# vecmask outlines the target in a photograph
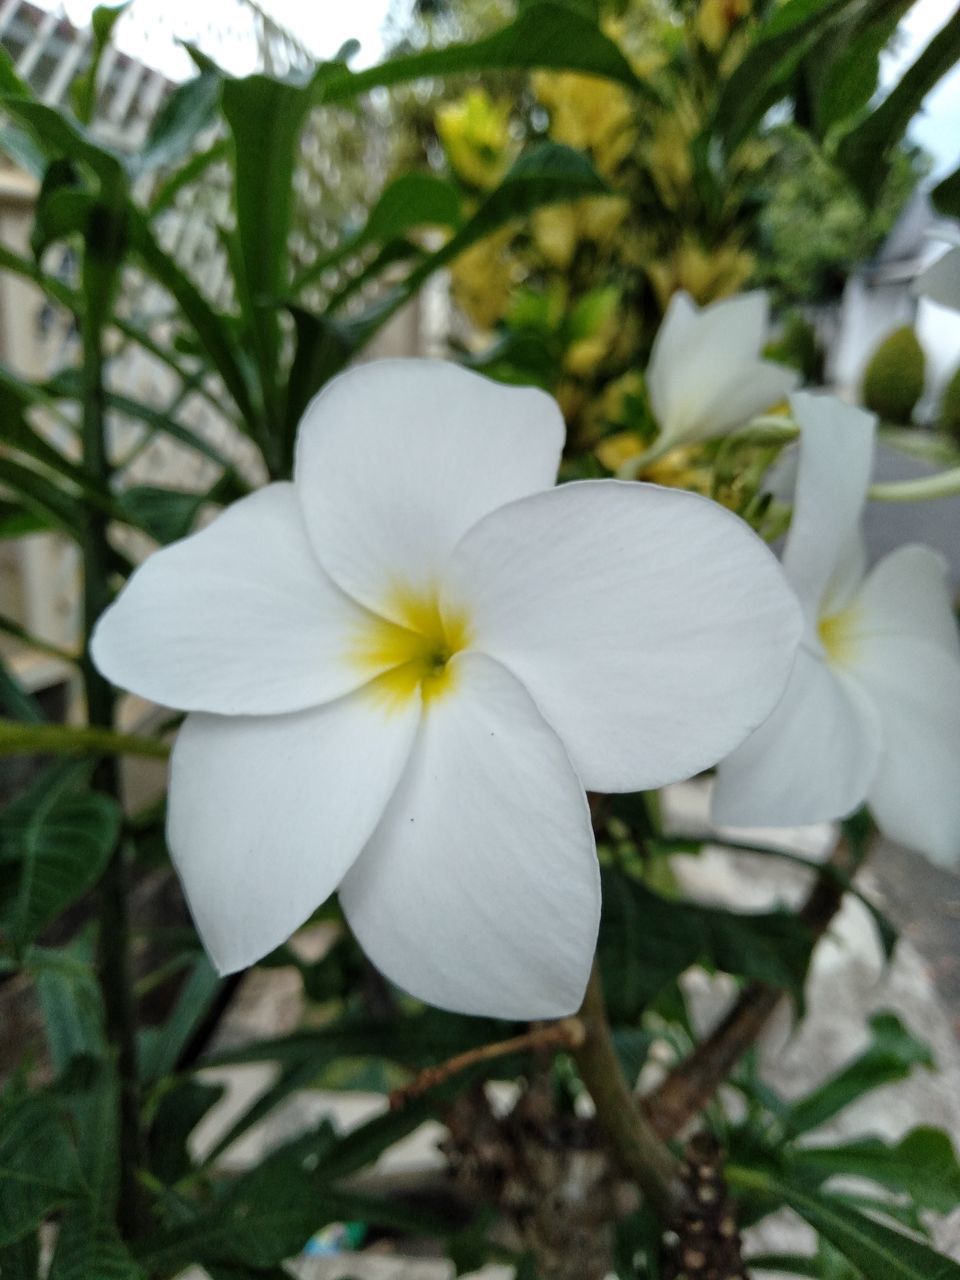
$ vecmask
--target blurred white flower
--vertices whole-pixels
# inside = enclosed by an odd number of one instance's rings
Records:
[[[643,465],[677,446],[724,435],[785,398],[800,380],[797,372],[760,358],[768,326],[768,300],[764,292],[757,291],[718,301],[700,309],[685,291],[673,295],[655,340],[646,374],[650,404],[661,431],[650,450],[639,459],[630,459],[619,472],[624,479],[639,475]]]
[[[913,292],[943,306],[960,311],[960,243],[948,249],[945,253],[922,272],[913,284]]]
[[[938,553],[921,545],[903,546],[865,573],[865,554],[858,530],[873,460],[875,417],[829,397],[797,393],[791,402],[801,431],[799,471],[793,517],[783,557],[784,568],[805,612],[806,630],[786,692],[770,718],[718,768],[712,815],[720,823],[745,826],[794,825],[846,816],[866,801],[883,832],[944,864],[960,859],[960,642],[950,603],[946,563]]]
[[[283,941],[338,887],[345,916],[374,962],[401,987],[441,1007],[521,1019],[569,1014],[580,1002],[594,951],[599,913],[598,867],[584,788],[633,791],[689,776],[725,755],[767,716],[783,690],[801,629],[799,612],[775,558],[741,520],[697,495],[608,480],[553,486],[565,432],[557,405],[539,390],[507,388],[442,362],[406,360],[365,365],[336,379],[314,400],[301,424],[294,483],[275,483],[234,505],[205,530],[155,554],[138,571],[95,631],[93,659],[112,680],[153,700],[190,711],[173,751],[168,841],[204,943],[223,973],[251,964]]]

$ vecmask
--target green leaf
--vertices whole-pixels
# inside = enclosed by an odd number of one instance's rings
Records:
[[[283,81],[260,74],[222,82],[222,109],[233,140],[232,153],[236,231],[235,277],[245,316],[251,327],[268,429],[275,432],[279,424],[281,330],[277,304],[287,294],[289,263],[288,241],[295,196],[293,174],[299,159],[300,132],[314,95],[311,80]],[[322,76],[327,68],[320,67],[317,74]]]
[[[36,512],[21,504],[0,499],[0,540],[15,539],[31,533],[50,530],[51,522]]]
[[[812,932],[794,914],[781,911],[747,915],[662,898],[634,879],[609,868],[602,869],[603,897],[599,954],[614,1023],[628,1023],[693,964],[703,961],[727,972],[776,985],[800,997],[813,940]]]
[[[0,656],[0,708],[16,721],[30,725],[43,725],[44,717],[37,701],[25,690],[17,679],[10,671],[2,656]]]
[[[175,1070],[181,1056],[208,1012],[221,986],[221,981],[204,954],[200,953],[194,963],[192,969],[181,989],[173,1009],[162,1026],[145,1028],[140,1033],[139,1063],[141,1076],[144,1081],[155,1081]]]
[[[93,40],[92,58],[86,69],[71,84],[70,94],[76,116],[85,125],[89,125],[95,115],[98,77],[103,56],[110,42],[115,25],[129,7],[130,0],[115,7],[96,6],[91,17]]]
[[[414,172],[400,175],[387,186],[371,210],[363,227],[327,254],[322,254],[301,273],[291,288],[295,295],[329,269],[351,255],[372,244],[383,244],[406,235],[413,229],[428,226],[457,227],[461,220],[461,193],[455,185],[434,174]]]
[[[345,367],[355,352],[355,344],[348,329],[329,316],[316,315],[298,307],[289,306],[295,325],[295,351],[287,382],[284,416],[284,472],[292,471],[293,453],[297,429],[304,412],[311,399],[331,378]]]
[[[639,81],[619,47],[601,32],[596,23],[562,4],[544,2],[527,5],[512,24],[476,42],[450,45],[395,58],[356,74],[345,68],[322,85],[321,101],[340,102],[376,87],[393,85],[423,78],[486,70],[541,68],[578,71],[617,81],[629,88],[649,94],[650,90]]]
[[[135,485],[118,494],[118,504],[128,521],[146,532],[163,546],[184,537],[189,533],[200,510],[207,500],[207,495],[194,493],[148,485]]]
[[[68,1137],[62,1112],[52,1098],[45,1094],[29,1096],[17,1102],[0,1106],[0,1247],[5,1247],[31,1233],[51,1212],[84,1195],[85,1191],[74,1151]]]
[[[761,1271],[770,1271],[804,1277],[821,1278],[821,1273],[816,1257],[804,1255],[768,1254],[751,1256],[745,1260],[750,1273]]]
[[[733,1190],[743,1188],[782,1200],[824,1237],[866,1277],[887,1280],[960,1280],[960,1265],[937,1253],[930,1247],[839,1203],[825,1195],[814,1193],[784,1181],[766,1171],[727,1166],[727,1178]]]
[[[226,1085],[208,1083],[198,1079],[189,1078],[172,1082],[163,1090],[148,1133],[151,1172],[168,1186],[187,1176],[193,1167],[188,1145],[190,1135],[204,1117],[223,1097],[226,1091]]]
[[[83,507],[74,495],[65,492],[47,475],[8,456],[0,455],[0,483],[12,490],[29,510],[36,512],[40,519],[54,524],[62,531],[74,538],[82,536],[85,525],[85,517]]]
[[[874,1137],[833,1146],[792,1148],[786,1158],[791,1169],[802,1175],[813,1174],[819,1179],[842,1175],[867,1178],[895,1191],[908,1194],[917,1207],[944,1214],[952,1212],[960,1202],[960,1166],[950,1138],[946,1133],[931,1127],[921,1127],[911,1131],[895,1145]]]
[[[56,1249],[47,1280],[127,1280],[146,1280],[144,1272],[136,1263],[111,1223],[103,1219],[97,1212],[95,1202],[89,1200],[69,1209],[64,1215],[58,1232]]]
[[[107,198],[116,206],[126,195],[127,183],[123,160],[119,152],[102,145],[80,124],[71,120],[63,111],[30,98],[24,98],[8,91],[0,94],[0,100],[5,111],[25,125],[50,161],[70,160],[88,167],[99,178],[101,199]]]
[[[115,1071],[106,1059],[74,1058],[55,1086],[71,1119],[71,1127],[76,1139],[78,1161],[87,1192],[85,1201],[68,1207],[61,1223],[48,1280],[130,1280],[142,1280],[142,1273],[117,1235],[113,1219],[119,1175],[117,1120],[119,1112],[119,1086]]]
[[[828,863],[819,862],[789,851],[739,840],[727,840],[712,834],[709,843],[738,852],[742,852],[778,858],[807,868],[815,874],[833,880],[858,899],[871,916],[886,960],[891,960],[898,940],[898,931],[891,921],[866,894],[859,889],[849,875]],[[667,837],[655,842],[664,852],[692,852],[691,845],[698,842],[686,837]]]
[[[792,1105],[787,1113],[786,1124],[790,1133],[797,1135],[819,1127],[858,1098],[883,1085],[906,1079],[918,1065],[933,1070],[935,1065],[929,1046],[914,1037],[897,1016],[887,1011],[870,1017],[871,1042],[863,1053],[805,1097]]]
[[[610,188],[585,155],[565,146],[545,141],[523,153],[507,173],[500,185],[488,194],[472,216],[442,248],[424,258],[413,270],[404,282],[368,315],[351,325],[358,346],[369,339],[420,287],[432,274],[454,260],[463,252],[513,219],[523,217],[539,207],[590,195],[609,194]]]
[[[102,997],[94,972],[92,943],[89,933],[84,932],[65,947],[53,949],[33,946],[26,954],[24,968],[34,979],[42,1011],[49,1055],[55,1068],[62,1072],[77,1058],[103,1058],[108,1054]]]
[[[879,106],[842,140],[838,153],[839,162],[868,202],[873,199],[887,175],[890,154],[919,110],[925,97],[941,78],[949,72],[960,58],[960,10],[951,16]]]
[[[77,794],[68,789],[72,775],[53,774],[49,789],[39,791],[35,788],[9,805],[0,817],[0,926],[18,952],[57,915],[98,880],[116,844],[121,816],[116,802],[104,795],[91,792]]]
[[[205,72],[178,86],[167,98],[154,119],[146,140],[135,161],[138,173],[174,166],[192,153],[199,135],[215,123],[220,96],[221,80],[219,76],[210,72]],[[155,214],[170,200],[162,201],[155,196],[151,204],[151,213]],[[215,144],[218,156],[226,153],[226,146],[221,142]]]
[[[931,196],[934,204],[940,213],[951,217],[960,218],[960,167],[934,187]]]
[[[327,1121],[270,1154],[261,1164],[232,1183],[214,1209],[144,1242],[139,1257],[150,1270],[172,1270],[195,1261],[231,1266],[241,1262],[255,1268],[269,1268],[296,1253],[316,1230],[331,1221],[358,1220],[442,1235],[447,1224],[433,1220],[422,1210],[348,1193],[333,1184],[372,1162],[388,1147],[415,1130],[463,1085],[463,1079],[446,1083],[398,1111],[385,1113],[339,1139]]]
[[[826,37],[830,29],[828,22],[849,5],[849,0],[788,0],[768,11],[770,15],[760,28],[750,50],[724,84],[714,113],[713,128],[725,141],[728,151],[733,151],[758,124],[768,109],[789,93],[792,78],[803,57],[808,54],[815,40]]]
[[[837,125],[856,116],[867,107],[878,88],[881,54],[893,37],[902,18],[914,0],[874,0],[869,5],[854,7],[836,25],[831,42],[821,42],[805,71],[812,80],[810,93],[819,136],[823,138]]]
[[[34,1232],[11,1244],[0,1249],[0,1275],[5,1280],[38,1280],[40,1260],[38,1234]]]
[[[205,1058],[205,1065],[216,1066],[275,1060],[281,1067],[279,1078],[234,1122],[206,1158],[211,1161],[294,1092],[311,1085],[327,1065],[336,1060],[372,1058],[415,1069],[435,1065],[460,1052],[505,1038],[511,1032],[511,1025],[480,1018],[463,1017],[436,1010],[428,1010],[390,1025],[389,1037],[384,1035],[384,1024],[379,1021],[360,1022],[350,1021],[316,1030],[306,1030]],[[503,1061],[492,1064],[488,1075],[503,1067]]]
[[[146,220],[141,215],[131,215],[129,222],[131,248],[149,275],[174,298],[210,362],[222,380],[254,439],[261,426],[261,415],[256,406],[245,371],[237,355],[235,339],[226,317],[214,309],[172,257],[163,250]]]

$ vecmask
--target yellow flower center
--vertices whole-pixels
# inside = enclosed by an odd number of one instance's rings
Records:
[[[856,610],[852,606],[818,620],[818,634],[829,661],[841,665],[850,662],[854,652],[856,635]]]
[[[457,674],[449,659],[469,645],[467,618],[461,613],[442,613],[435,592],[416,594],[408,590],[397,590],[391,598],[391,614],[400,621],[393,621],[376,614],[368,614],[363,630],[356,636],[350,658],[373,677],[369,686],[371,692],[391,705],[402,704],[419,689],[425,702],[451,691]]]

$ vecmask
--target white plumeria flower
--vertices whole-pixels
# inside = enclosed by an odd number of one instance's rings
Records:
[[[95,630],[93,660],[113,681],[155,701],[190,711],[173,752],[168,827],[170,848],[206,948],[220,972],[240,970],[282,943],[338,886],[344,915],[372,960],[399,986],[443,1008],[524,1019],[564,1015],[579,1005],[593,956],[599,917],[598,863],[584,788],[633,791],[689,776],[731,751],[768,714],[782,692],[802,626],[776,558],[738,518],[697,495],[609,480],[553,487],[565,432],[557,404],[541,391],[505,387],[443,362],[408,360],[368,364],[335,379],[309,406],[300,428],[294,483],[275,483],[235,504],[206,529],[150,557]]]
[[[873,462],[876,417],[828,396],[796,394],[791,403],[801,428],[800,459],[793,517],[783,556],[784,568],[805,612],[806,630],[786,692],[770,718],[718,768],[712,814],[719,823],[743,826],[789,826],[845,817],[866,801],[884,833],[944,864],[960,859],[960,643],[950,603],[946,561],[937,552],[918,544],[898,548],[867,573],[859,525]]]
[[[940,305],[960,311],[960,244],[955,244],[923,271],[914,283],[913,292],[920,295]]]
[[[785,398],[796,387],[800,376],[794,371],[760,357],[768,326],[769,307],[766,293],[756,290],[699,308],[686,292],[677,292],[671,299],[653,345],[646,375],[650,404],[661,431],[650,450],[639,459],[630,459],[619,472],[624,479],[639,474],[642,466],[678,446],[726,434]]]

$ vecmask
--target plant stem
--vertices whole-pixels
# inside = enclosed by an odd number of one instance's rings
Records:
[[[536,1027],[526,1033],[499,1042],[483,1045],[454,1056],[435,1066],[425,1068],[408,1084],[392,1091],[390,1095],[391,1110],[399,1109],[417,1097],[479,1062],[489,1061],[514,1053],[540,1049],[572,1049],[581,1045],[585,1037],[585,1029],[578,1018],[569,1018]]]
[[[100,923],[98,939],[98,976],[104,1004],[107,1037],[115,1059],[119,1085],[119,1113],[118,1118],[120,1169],[117,1222],[124,1237],[137,1236],[144,1224],[144,1203],[138,1177],[144,1154],[137,1064],[136,1019],[130,967],[127,871],[123,841],[118,842],[100,884]],[[81,664],[89,725],[112,733],[114,713],[114,690],[92,663],[89,642],[94,625],[110,601],[110,550],[107,538],[107,516],[92,506],[87,508],[83,544],[83,604],[85,647]],[[106,485],[109,473],[105,445],[103,362],[100,326],[87,314],[83,322],[82,415],[83,462],[89,473]],[[109,756],[97,765],[93,780],[94,788],[119,798],[120,793],[117,761]]]
[[[626,1173],[633,1179],[667,1226],[676,1220],[684,1200],[681,1163],[672,1153],[639,1110],[619,1062],[608,1021],[599,972],[595,963],[578,1017],[583,1024],[586,1034],[582,1044],[571,1050],[580,1074],[594,1101],[597,1117],[610,1146]]]

